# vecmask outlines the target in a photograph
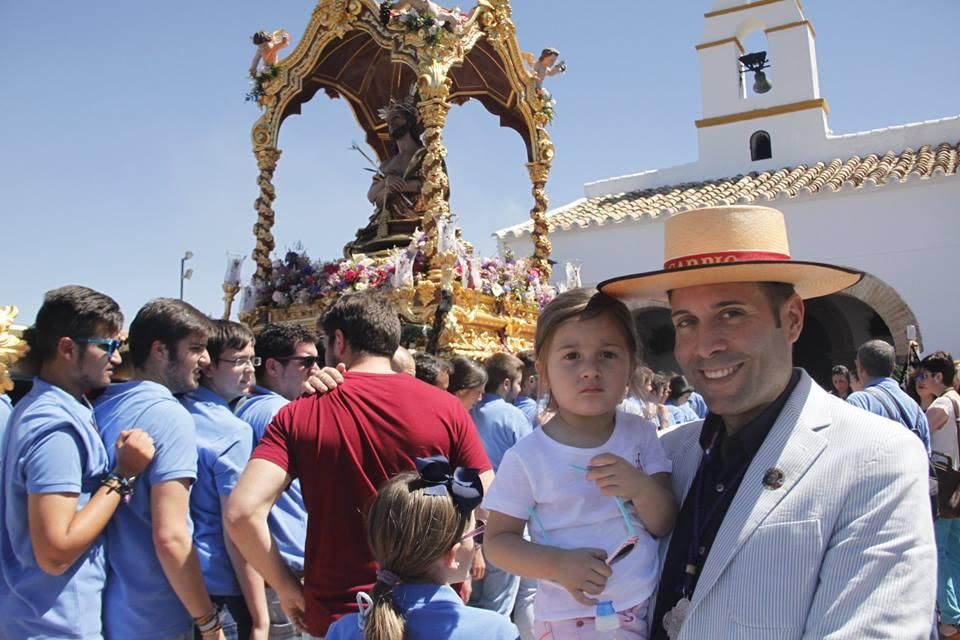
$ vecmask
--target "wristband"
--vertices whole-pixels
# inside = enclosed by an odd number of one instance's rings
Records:
[[[222,629],[222,622],[219,611],[216,607],[209,615],[193,619],[195,625],[202,636]]]
[[[133,489],[132,480],[120,475],[115,472],[111,472],[101,481],[101,485],[108,487],[108,493],[117,492],[127,503],[133,494]]]

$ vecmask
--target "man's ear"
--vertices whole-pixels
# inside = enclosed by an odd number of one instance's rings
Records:
[[[270,357],[264,359],[263,365],[264,377],[280,377],[284,364],[280,361],[274,358],[268,358]]]
[[[166,362],[170,357],[170,351],[165,343],[160,340],[155,340],[150,344],[149,355],[149,359],[155,359],[161,362]]]
[[[55,346],[55,351],[57,356],[67,360],[72,360],[76,357],[75,349],[80,346],[69,337],[64,336],[58,339]]]
[[[781,311],[781,320],[788,337],[790,344],[795,344],[799,338],[803,328],[805,309],[802,298],[799,295],[795,294],[784,302]]]

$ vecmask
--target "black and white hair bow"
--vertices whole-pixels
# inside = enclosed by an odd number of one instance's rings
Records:
[[[425,494],[439,496],[448,495],[452,498],[457,510],[466,515],[481,505],[483,495],[483,489],[477,469],[460,467],[453,469],[446,457],[439,455],[424,458],[416,458],[416,466],[420,477],[411,488],[424,488]]]

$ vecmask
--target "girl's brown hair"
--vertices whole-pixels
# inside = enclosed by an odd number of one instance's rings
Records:
[[[427,573],[431,566],[459,542],[470,519],[468,515],[458,511],[451,497],[426,494],[418,473],[407,473],[396,475],[381,488],[371,506],[367,521],[368,543],[373,556],[382,570],[395,574],[403,582],[421,582],[427,579]],[[393,601],[393,585],[379,580],[373,590],[373,606],[366,615],[364,629],[364,640],[403,640],[405,632],[403,613]]]
[[[633,318],[628,308],[618,300],[592,289],[579,288],[566,291],[557,296],[543,308],[537,319],[534,349],[540,377],[549,384],[549,379],[546,375],[546,356],[552,337],[559,326],[570,319],[588,320],[607,314],[618,324],[623,334],[630,358],[631,380],[634,369],[641,358],[639,343]]]

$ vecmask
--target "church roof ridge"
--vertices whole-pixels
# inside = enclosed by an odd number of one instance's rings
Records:
[[[761,204],[782,198],[792,199],[797,197],[855,189],[956,175],[960,157],[960,141],[921,146],[915,150],[908,147],[900,151],[852,155],[846,161],[840,158],[736,175],[730,177],[680,183],[579,199],[549,212],[547,220],[551,232],[641,220],[644,216],[654,219],[701,207],[752,203]],[[495,231],[494,236],[503,239],[509,235],[520,237],[532,231],[532,221]]]

